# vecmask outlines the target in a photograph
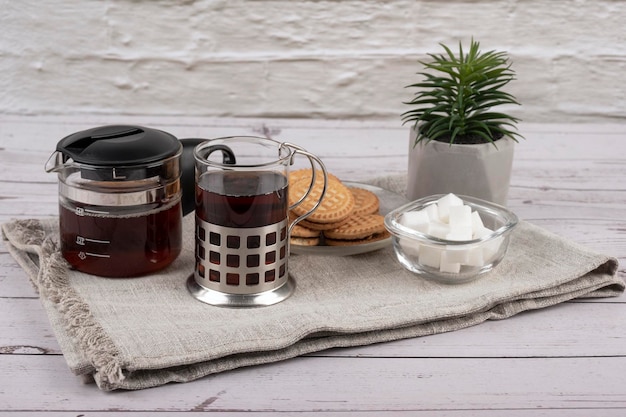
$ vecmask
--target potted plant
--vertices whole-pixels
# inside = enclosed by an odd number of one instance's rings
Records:
[[[433,194],[450,193],[469,195],[505,205],[508,192],[515,142],[522,136],[514,130],[519,119],[505,113],[493,111],[494,107],[509,104],[520,105],[512,95],[502,90],[516,76],[505,52],[480,52],[479,43],[472,39],[469,49],[465,54],[460,42],[457,56],[443,43],[444,54],[430,54],[431,62],[420,62],[426,71],[417,74],[424,77],[424,81],[406,86],[420,88],[412,100],[405,103],[413,107],[401,115],[404,124],[411,122],[407,191],[407,195],[411,200]]]

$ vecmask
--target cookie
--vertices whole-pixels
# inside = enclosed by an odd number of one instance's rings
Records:
[[[321,232],[316,230],[309,229],[299,224],[295,224],[291,230],[290,235],[290,243],[294,245],[303,246],[318,246],[321,242]]]
[[[332,239],[326,238],[324,243],[328,246],[351,246],[360,245],[377,241],[386,239],[391,236],[389,232],[385,231],[385,232],[375,234],[367,237],[363,239],[347,240]]]
[[[349,187],[355,198],[355,207],[353,213],[354,215],[365,214],[377,214],[379,210],[379,199],[377,195],[370,191],[362,188],[353,187]]]
[[[318,223],[307,220],[309,219],[305,219],[301,221],[300,220],[299,224],[305,227],[313,230],[322,231],[327,230],[334,229],[340,226],[345,223],[347,219],[334,223]]]
[[[346,186],[339,181],[329,176],[327,184],[326,191],[321,203],[317,208],[306,220],[317,223],[337,223],[347,218],[352,212],[354,208],[355,202],[354,196]],[[300,216],[311,210],[320,198],[323,188],[323,177],[318,175],[312,190],[305,200],[291,210],[295,215]],[[289,206],[293,205],[308,191],[310,184],[310,178],[303,177],[295,181],[289,188]]]
[[[308,238],[312,238],[319,237],[321,233],[320,231],[310,229],[299,224],[295,224],[291,230],[291,234],[289,234],[293,237]]]
[[[319,245],[321,240],[319,236],[317,237],[311,238],[292,236],[290,238],[290,244],[294,245],[303,246],[317,246]]]
[[[304,169],[300,169],[293,171],[289,172],[289,185],[291,185],[297,181],[304,178],[308,178],[310,184],[310,180],[312,175],[312,171],[309,167]],[[316,169],[316,177],[322,177],[323,175],[322,171]],[[327,172],[327,176],[336,180],[340,180],[336,176],[332,174]]]
[[[342,225],[334,229],[324,231],[324,236],[329,239],[342,240],[353,240],[364,239],[374,235],[381,234],[386,231],[384,224],[384,217],[378,214],[370,214],[368,215],[356,215],[352,216]]]

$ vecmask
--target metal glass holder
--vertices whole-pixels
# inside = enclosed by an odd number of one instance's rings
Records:
[[[277,288],[259,293],[245,294],[240,294],[226,293],[206,288],[197,283],[193,273],[187,280],[187,288],[192,295],[198,300],[211,305],[223,307],[256,307],[269,306],[281,302],[290,296],[293,292],[295,288],[295,282],[290,275],[284,284]]]
[[[196,215],[196,267],[194,273],[187,282],[187,288],[196,299],[212,305],[235,307],[247,307],[272,305],[286,299],[293,291],[294,285],[288,274],[288,219],[273,224],[259,227],[245,228],[227,227],[208,223]]]

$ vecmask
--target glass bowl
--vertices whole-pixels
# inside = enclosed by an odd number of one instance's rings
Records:
[[[430,224],[425,227],[430,227],[427,232],[423,227],[407,226],[408,219],[422,216],[426,212],[441,211],[442,199],[451,195],[438,194],[423,198],[404,205],[385,215],[385,226],[392,236],[393,247],[398,261],[408,270],[438,282],[451,284],[468,282],[492,270],[504,257],[509,244],[511,232],[519,222],[517,216],[506,208],[490,202],[469,196],[451,196],[460,198],[465,206],[470,206],[473,217],[477,212],[483,227],[473,224],[474,230],[471,237],[460,240],[449,234],[442,238],[442,233],[436,233],[438,224]],[[418,215],[406,215],[410,212],[422,212]]]

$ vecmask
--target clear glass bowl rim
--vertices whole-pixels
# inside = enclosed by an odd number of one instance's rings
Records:
[[[415,200],[397,208],[386,215],[384,219],[385,226],[389,232],[398,237],[402,237],[411,239],[432,245],[453,246],[473,245],[483,243],[497,238],[510,232],[518,224],[519,220],[516,214],[502,206],[479,198],[456,194],[464,203],[472,208],[472,211],[478,211],[480,215],[484,212],[498,218],[502,219],[504,224],[490,233],[477,239],[467,240],[450,240],[438,238],[407,227],[398,222],[404,212],[421,210],[427,206],[435,203],[448,194],[436,194]]]

